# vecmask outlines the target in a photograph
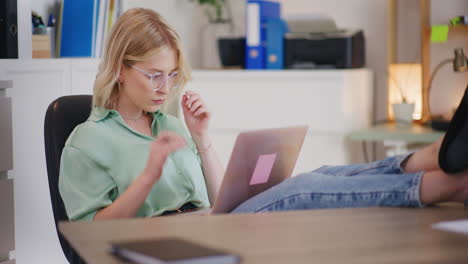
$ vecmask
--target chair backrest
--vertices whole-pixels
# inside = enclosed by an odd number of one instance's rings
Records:
[[[62,249],[66,257],[70,263],[85,263],[63,237],[58,230],[58,222],[69,220],[61,197],[58,188],[61,155],[65,143],[70,134],[76,126],[86,121],[89,116],[91,111],[92,95],[77,95],[75,96],[66,96],[58,98],[50,104],[46,112],[44,128],[45,149],[47,168],[49,187],[55,223],[57,232]]]

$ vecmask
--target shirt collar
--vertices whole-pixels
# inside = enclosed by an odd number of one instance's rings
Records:
[[[88,120],[98,122],[109,117],[113,115],[120,115],[116,110],[112,109],[108,109],[100,107],[94,107],[92,111]],[[156,117],[162,114],[160,110],[158,110],[152,114],[154,115],[152,116]]]
[[[102,120],[104,119],[111,114],[112,111],[116,111],[114,110],[98,107],[94,107],[91,112],[90,117],[87,119],[89,120],[97,122]]]

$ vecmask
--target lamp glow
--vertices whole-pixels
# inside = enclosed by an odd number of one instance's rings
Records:
[[[421,118],[422,114],[422,83],[421,64],[389,64],[389,76],[388,80],[389,92],[388,108],[389,118],[393,119],[394,115],[393,113],[392,104],[406,102],[415,104],[415,110],[413,114],[413,119],[417,120]]]

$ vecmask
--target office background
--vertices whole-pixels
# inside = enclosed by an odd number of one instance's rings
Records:
[[[339,28],[356,28],[363,29],[366,37],[366,53],[367,67],[373,70],[375,78],[374,95],[374,120],[384,120],[387,115],[387,84],[388,20],[389,0],[354,0],[350,1],[336,0],[278,0],[282,5],[282,11],[285,16],[291,15],[317,13],[325,14],[334,19]],[[202,44],[200,33],[207,21],[202,10],[195,3],[188,0],[123,0],[124,9],[135,7],[147,7],[158,11],[175,27],[183,40],[183,45],[194,68],[200,68],[202,63],[200,48]],[[420,17],[419,0],[397,0],[398,4],[398,44],[397,63],[412,63],[420,61]],[[447,111],[447,105],[453,106],[453,102],[460,97],[465,87],[468,77],[464,74],[455,74],[450,67],[444,67],[438,75],[433,84],[434,98],[440,98],[432,104],[434,113],[439,113]],[[468,12],[468,3],[463,0],[432,0],[431,24],[448,24],[448,19]],[[468,37],[458,34],[451,36],[447,43],[435,44],[431,45],[431,70],[442,60],[453,56],[453,47],[467,47]],[[44,17],[49,13],[60,0],[36,0],[32,1],[18,0],[18,10],[34,10]],[[244,35],[244,1],[238,0],[228,0],[232,7],[236,33]],[[19,58],[31,58],[30,35],[19,33]],[[19,27],[23,28],[25,22],[29,26],[29,17],[19,14]],[[449,92],[442,86],[453,84]]]
[[[334,19],[339,27],[346,28],[358,28],[363,29],[366,35],[367,47],[367,67],[374,72],[374,120],[381,120],[386,118],[387,92],[387,78],[386,74],[387,66],[388,38],[387,26],[388,20],[388,0],[281,0],[284,15],[311,13],[325,13]],[[194,68],[198,70],[201,66],[200,47],[202,41],[198,34],[206,22],[206,18],[197,6],[187,0],[128,0],[124,2],[126,8],[138,6],[152,8],[162,14],[176,29],[180,34],[183,40],[183,45]],[[419,9],[419,0],[399,0],[398,51],[398,62],[412,62],[420,60]],[[32,238],[40,237],[43,245],[37,245],[39,239],[34,239],[16,248],[28,251],[18,252],[18,263],[66,263],[51,225],[45,229],[39,226],[27,228]],[[18,16],[20,32],[19,39],[19,60],[31,59],[30,11],[34,10],[45,18],[49,11],[49,7],[54,5],[58,0],[18,0]],[[443,111],[447,101],[454,100],[448,97],[443,101],[444,96],[458,97],[467,84],[467,74],[457,75],[452,72],[450,67],[445,67],[438,75],[434,83],[435,87],[448,83],[454,87],[440,88],[434,88],[434,96],[438,96],[442,99],[433,105],[434,111]],[[432,7],[431,24],[446,24],[448,18],[468,13],[468,4],[466,0],[431,0]],[[468,41],[466,36],[455,36],[446,43],[442,44],[435,44],[431,46],[432,67],[445,58],[453,56],[453,48],[459,46],[466,48]],[[231,0],[236,25],[239,30],[239,34],[243,34],[244,22],[243,18],[244,6],[242,0]],[[454,89],[455,93],[447,92],[447,89]],[[43,249],[55,248],[45,253]],[[52,211],[44,211],[45,215]]]

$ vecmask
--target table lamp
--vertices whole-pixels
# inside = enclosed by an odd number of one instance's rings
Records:
[[[400,108],[409,108],[412,104],[413,110],[412,119],[421,120],[422,110],[422,92],[421,88],[422,84],[422,68],[420,63],[394,63],[389,65],[389,69],[388,74],[389,78],[388,83],[389,91],[388,96],[389,102],[388,107],[389,119],[395,119],[397,122],[399,118],[395,115],[395,107]]]
[[[427,92],[427,108],[429,119],[427,122],[433,129],[437,130],[446,131],[448,128],[450,121],[443,118],[444,117],[432,116],[430,108],[430,93],[432,84],[435,77],[438,72],[441,68],[447,64],[452,63],[454,72],[464,72],[468,70],[468,58],[464,54],[463,48],[456,48],[454,51],[455,58],[446,59],[440,62],[435,68],[430,78],[428,87]]]

